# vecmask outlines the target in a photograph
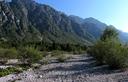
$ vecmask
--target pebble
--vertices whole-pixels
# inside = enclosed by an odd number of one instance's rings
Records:
[[[117,73],[113,73],[111,74],[111,71],[104,68],[99,67],[98,66],[96,70],[95,68],[94,70],[95,66],[91,66],[93,65],[89,62],[93,62],[96,60],[90,60],[88,59],[92,57],[86,57],[86,56],[84,57],[80,55],[76,55],[74,56],[76,57],[72,56],[75,57],[68,62],[60,63],[51,63],[47,65],[42,65],[40,68],[33,71],[34,70],[29,70],[25,72],[21,73],[23,74],[18,74],[17,77],[21,79],[16,81],[17,82],[118,82],[118,80],[123,80],[127,81],[128,77],[128,72]],[[3,76],[1,79],[0,77],[0,82],[7,82],[7,78],[6,80]],[[107,70],[108,72],[107,74],[106,72]],[[86,60],[88,62],[85,62]],[[109,73],[110,71],[110,74],[108,74]],[[84,59],[85,61],[83,61]],[[100,73],[99,71],[100,69]]]

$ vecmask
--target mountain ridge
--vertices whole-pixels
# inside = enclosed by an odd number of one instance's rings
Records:
[[[32,0],[12,0],[10,3],[0,2],[1,15],[0,28],[1,28],[0,31],[1,31],[0,38],[2,40],[10,41],[11,40],[12,42],[16,40],[16,41],[27,42],[37,42],[42,41],[51,43],[56,42],[54,43],[59,43],[66,44],[64,43],[82,44],[86,44],[86,45],[94,43],[100,36],[107,25],[93,18],[89,18],[83,19],[77,16],[69,16],[61,12],[56,10],[48,5],[46,5],[40,4]],[[122,35],[123,37],[123,32]]]
[[[87,31],[88,29],[88,32],[94,36],[95,36],[95,38],[99,39],[101,35],[105,29],[108,25],[102,22],[101,22],[98,20],[92,17],[84,18],[86,19],[77,16],[71,15],[70,14],[69,18],[80,24],[83,24],[83,26]],[[121,43],[125,43],[128,42],[128,33],[127,32],[123,32],[123,31],[117,29],[117,30],[119,33],[119,39],[123,42]],[[94,29],[96,30],[91,30]]]

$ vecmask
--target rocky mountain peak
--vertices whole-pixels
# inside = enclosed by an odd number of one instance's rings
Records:
[[[7,41],[11,41],[16,42],[14,41],[29,42],[37,42],[41,41],[51,43],[55,42],[56,43],[61,43],[82,44],[89,44],[95,41],[101,34],[103,30],[101,30],[102,28],[106,26],[107,25],[93,18],[91,18],[83,19],[77,16],[68,16],[65,14],[56,10],[53,8],[47,5],[40,4],[36,2],[33,0],[13,0],[9,3],[6,3],[2,1],[0,3],[0,40],[4,38]],[[95,31],[93,30],[96,29]]]

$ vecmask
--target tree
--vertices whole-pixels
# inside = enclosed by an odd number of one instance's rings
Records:
[[[108,26],[105,30],[102,36],[101,35],[101,39],[97,42],[96,42],[94,46],[90,48],[89,53],[90,54],[96,59],[99,64],[106,64],[110,66],[110,67],[114,69],[117,68],[124,68],[128,66],[128,60],[127,62],[128,56],[128,51],[126,46],[122,45],[118,38],[118,33],[115,28],[111,27],[113,26]]]
[[[110,26],[107,26],[103,33],[103,34],[100,39],[103,41],[109,39],[118,39],[118,33],[116,29],[115,30],[115,26],[114,28],[111,24]]]

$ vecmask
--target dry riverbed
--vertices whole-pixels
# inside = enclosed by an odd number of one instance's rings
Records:
[[[106,65],[101,66],[97,66],[94,59],[92,57],[85,55],[73,55],[71,58],[66,61],[62,63],[56,62],[54,58],[50,63],[46,65],[42,65],[39,69],[30,70],[30,69],[20,74],[13,74],[0,78],[0,82],[128,82],[128,72],[121,72],[118,70],[109,70],[108,66]]]

